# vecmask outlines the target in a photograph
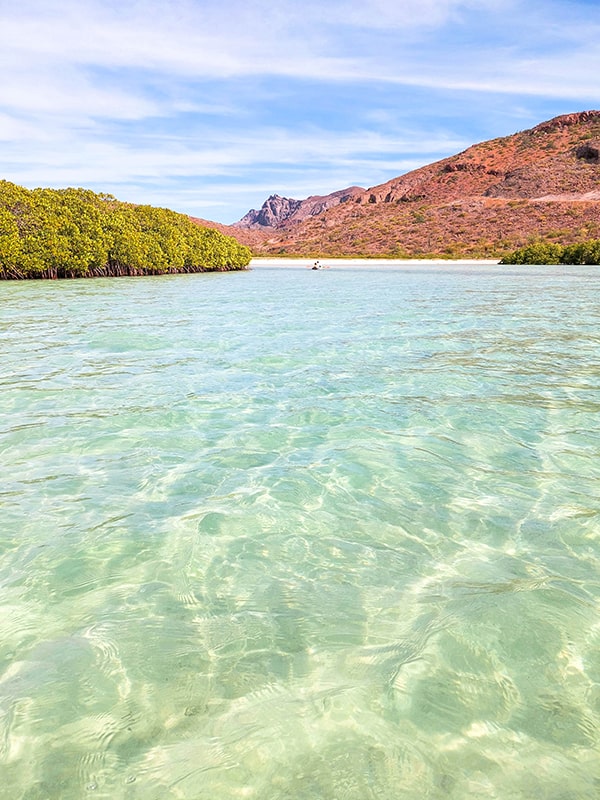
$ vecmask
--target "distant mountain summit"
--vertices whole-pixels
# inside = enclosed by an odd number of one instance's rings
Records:
[[[245,228],[264,227],[276,227],[283,222],[289,219],[294,213],[302,205],[302,201],[284,197],[274,194],[267,198],[259,210],[252,209],[238,222],[233,224],[239,227]]]
[[[231,234],[250,245],[255,253],[316,256],[355,255],[421,256],[434,255],[453,257],[458,255],[499,256],[536,238],[566,244],[582,238],[600,237],[600,110],[591,110],[562,115],[515,134],[476,144],[457,154],[366,189],[355,186],[323,196],[311,196],[302,201],[272,194],[258,211],[252,210],[230,229]]]
[[[282,197],[276,194],[270,196],[263,204],[259,210],[251,210],[238,222],[233,226],[243,228],[277,228],[288,223],[298,223],[312,216],[316,216],[332,207],[355,199],[363,194],[365,190],[355,186],[324,196],[311,196],[303,200]]]

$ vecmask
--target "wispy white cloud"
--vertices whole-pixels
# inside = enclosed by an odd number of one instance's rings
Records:
[[[61,117],[67,115],[81,121],[91,117],[121,120],[135,120],[161,114],[161,104],[148,96],[133,90],[128,91],[116,86],[103,86],[88,76],[77,73],[57,75],[44,74],[40,75],[23,70],[13,76],[12,82],[0,84],[0,107],[36,116]]]
[[[323,12],[324,18],[332,24],[351,26],[362,28],[375,28],[408,30],[417,29],[429,29],[442,26],[466,13],[504,10],[511,4],[504,0],[404,0],[400,3],[395,0],[367,0],[358,4],[352,0],[329,3]]]
[[[13,70],[15,62],[35,66],[39,75],[49,68],[46,78],[53,75],[73,77],[72,67],[101,68],[105,70],[139,70],[206,79],[272,75],[323,80],[376,80],[394,71],[399,82],[405,69],[411,84],[420,67],[445,65],[435,76],[443,85],[446,72],[455,75],[460,64],[475,86],[480,66],[498,67],[507,54],[506,40],[490,45],[491,34],[505,26],[508,39],[528,38],[531,52],[554,26],[564,40],[576,38],[580,44],[597,40],[592,21],[579,25],[571,38],[563,19],[533,17],[515,0],[379,0],[334,0],[328,3],[254,0],[213,2],[127,2],[117,5],[86,0],[82,2],[37,3],[24,0],[0,18],[0,66]],[[477,39],[469,43],[468,60],[452,52],[452,40],[422,38],[452,23],[477,32]],[[381,29],[396,38],[382,41],[368,36],[369,29]],[[516,34],[508,14],[522,14],[522,25]],[[354,49],[350,28],[360,32],[362,49]],[[568,75],[571,66],[562,59],[556,61]],[[415,53],[414,32],[420,32]]]
[[[517,95],[529,95],[540,97],[569,99],[573,101],[599,101],[596,85],[590,81],[590,75],[600,71],[600,51],[596,53],[571,54],[568,70],[564,64],[552,58],[538,57],[518,58],[506,63],[500,57],[488,60],[479,67],[476,74],[469,74],[468,66],[458,63],[449,66],[441,77],[435,67],[430,64],[418,71],[409,67],[400,75],[389,72],[377,71],[378,80],[408,86],[445,90]]]
[[[219,3],[124,3],[117,8],[105,4],[89,2],[75,3],[65,0],[58,15],[52,5],[30,4],[26,2],[4,17],[0,31],[1,57],[0,65],[7,66],[17,53],[30,54],[35,64],[42,68],[58,62],[64,70],[72,66],[101,66],[107,69],[139,69],[204,78],[273,73],[284,75],[321,76],[324,69],[336,68],[336,72],[349,70],[354,59],[349,59],[346,68],[344,58],[318,52],[319,37],[300,35],[307,30],[306,17],[298,13],[298,6],[284,3],[286,13],[277,13],[272,4],[227,2]]]
[[[113,182],[126,175],[128,180],[158,178],[163,175],[174,177],[194,177],[235,176],[239,171],[276,164],[280,168],[295,168],[302,163],[310,163],[313,169],[326,167],[329,172],[343,165],[398,165],[400,161],[389,157],[398,153],[411,154],[410,163],[416,163],[432,153],[452,152],[466,145],[464,140],[444,138],[423,139],[387,137],[367,131],[340,135],[316,129],[295,134],[281,129],[265,128],[247,133],[231,133],[220,140],[214,137],[199,144],[181,137],[147,137],[129,144],[92,137],[80,142],[77,151],[70,154],[68,161],[55,158],[57,151],[68,151],[80,139],[66,130],[63,137],[38,139],[36,152],[24,154],[16,146],[13,156],[22,175],[24,162],[32,165],[27,180],[42,172],[48,179],[71,182],[78,177],[96,183],[104,178]]]

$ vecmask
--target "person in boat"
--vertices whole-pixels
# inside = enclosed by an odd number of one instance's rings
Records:
[[[318,260],[316,261],[315,261],[313,266],[312,268],[313,270],[317,270],[321,268],[321,266],[319,260]]]

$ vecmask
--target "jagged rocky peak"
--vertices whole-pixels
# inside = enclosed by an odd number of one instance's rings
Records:
[[[573,125],[578,125],[590,122],[600,122],[600,110],[586,110],[588,111],[577,112],[558,116],[537,125],[528,132],[530,133],[549,132],[569,127]]]
[[[242,228],[275,228],[280,227],[285,223],[297,223],[303,221],[312,216],[316,216],[333,207],[356,199],[362,196],[366,191],[362,188],[355,185],[346,189],[340,190],[324,196],[314,195],[302,200],[283,197],[276,194],[270,196],[263,204],[260,210],[251,210],[239,221],[235,223],[235,227]]]
[[[248,228],[260,226],[261,227],[277,227],[277,225],[286,220],[299,208],[301,201],[273,194],[267,198],[259,210],[251,209],[240,221],[234,224],[238,227]]]

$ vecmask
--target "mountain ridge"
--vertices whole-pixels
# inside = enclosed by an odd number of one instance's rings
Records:
[[[538,237],[566,245],[582,237],[600,236],[600,110],[589,110],[557,116],[521,132],[472,145],[460,152],[366,189],[354,186],[323,196],[314,195],[302,200],[271,195],[259,211],[251,210],[241,220],[226,230],[258,255],[278,254],[305,256],[364,255],[395,256],[458,255],[499,256]]]
[[[312,216],[316,216],[333,206],[350,201],[362,195],[365,190],[361,187],[353,186],[346,189],[336,191],[325,196],[313,195],[303,200],[298,200],[281,196],[276,194],[270,195],[259,210],[252,209],[240,220],[232,225],[233,227],[248,228],[273,228],[280,227],[283,222],[291,223],[300,222]]]

